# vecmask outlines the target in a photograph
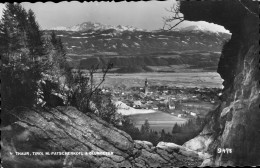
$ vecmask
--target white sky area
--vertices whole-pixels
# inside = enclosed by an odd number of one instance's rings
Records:
[[[36,13],[36,18],[42,29],[51,28],[61,26],[69,27],[89,21],[94,22],[98,22],[102,24],[113,25],[115,26],[120,25],[127,26],[127,25],[148,30],[155,30],[163,28],[163,21],[162,17],[170,16],[170,13],[165,10],[165,8],[169,9],[175,2],[175,0],[169,0],[167,1],[150,1],[146,2],[142,1],[138,2],[125,2],[127,1],[119,2],[87,2],[81,3],[76,1],[55,3],[51,2],[41,3],[43,2],[31,3],[25,2],[21,4],[26,10],[31,9]],[[186,21],[182,23],[177,27],[184,27],[192,25],[198,25],[204,27],[208,29],[219,31],[229,32],[221,26],[215,24],[204,22],[205,21],[195,22]],[[0,16],[2,16],[2,12],[4,7],[4,3],[0,3]]]

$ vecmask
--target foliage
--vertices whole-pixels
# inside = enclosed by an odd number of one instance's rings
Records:
[[[104,120],[116,126],[120,121],[121,116],[117,112],[117,108],[112,101],[112,95],[103,93],[100,88],[101,84],[105,81],[106,73],[112,68],[113,64],[108,64],[102,67],[102,76],[99,82],[96,81],[94,76],[99,69],[99,65],[93,66],[87,72],[80,69],[74,70],[67,68],[65,74],[65,80],[63,86],[64,86],[61,90],[61,94],[65,95],[66,99],[66,105],[70,105],[75,107],[84,113],[93,113]]]
[[[148,119],[146,119],[144,123],[141,127],[141,133],[144,134],[149,134],[150,129],[150,125],[148,121]]]
[[[10,110],[14,107],[19,106],[24,106],[31,107],[36,104],[37,96],[37,82],[41,77],[41,65],[38,63],[27,63],[27,66],[22,64],[23,63],[11,63],[8,65],[3,65],[1,72],[2,82],[1,88],[2,90],[2,106],[3,110]]]
[[[19,106],[34,107],[39,105],[43,106],[55,107],[59,105],[64,105],[64,100],[67,105],[71,105],[76,107],[83,112],[95,112],[91,106],[91,102],[97,109],[97,115],[106,121],[113,124],[118,124],[120,116],[116,115],[116,108],[111,99],[111,95],[104,95],[99,88],[104,81],[107,71],[112,68],[112,63],[102,68],[103,75],[100,82],[96,84],[94,80],[94,75],[100,67],[98,65],[91,68],[87,74],[80,70],[74,71],[69,67],[66,58],[66,52],[63,46],[61,39],[57,37],[54,30],[49,37],[44,36],[36,20],[33,10],[26,11],[20,4],[15,3],[13,4],[7,3],[0,24],[0,42],[1,56],[3,65],[1,71],[2,82],[1,86],[2,92],[2,108],[5,113],[15,107]]]
[[[141,135],[141,134],[138,128],[135,127],[135,125],[131,119],[127,116],[123,116],[122,118],[122,122],[121,120],[122,124],[119,126],[116,127],[124,131],[130,135],[134,140],[136,140],[140,139]]]
[[[42,32],[36,20],[34,12],[32,10],[26,11],[20,4],[14,3],[15,4],[6,3],[6,9],[4,10],[0,25],[0,43],[2,64],[1,75],[2,83],[1,87],[2,93],[2,107],[4,114],[15,107],[19,106],[34,107],[40,105],[48,105],[56,106],[52,102],[56,96],[52,93],[59,92],[59,77],[63,75],[66,67],[65,50],[64,50],[60,39],[57,40],[57,44],[52,44],[49,39],[44,39]]]
[[[93,103],[94,101],[95,106],[97,110],[96,112],[97,116],[98,116],[107,122],[112,124],[116,126],[120,121],[122,117],[121,115],[117,113],[117,109],[116,105],[112,102],[112,95],[110,94],[106,94],[102,93],[99,89],[96,94],[95,93],[91,99]],[[92,110],[93,112],[93,109]]]
[[[181,128],[176,122],[172,130],[172,134],[179,133],[181,132]]]
[[[0,41],[4,43],[1,44],[1,52],[2,63],[1,75],[2,83],[1,87],[2,93],[2,100],[3,102],[2,107],[3,111],[10,110],[14,107],[19,106],[26,106],[30,107],[35,106],[37,101],[38,81],[42,78],[42,74],[45,72],[48,67],[48,65],[45,59],[44,51],[42,47],[41,38],[41,34],[37,22],[35,21],[34,14],[31,10],[28,12],[19,4],[11,4],[7,3],[0,24]],[[35,45],[30,45],[33,43]]]
[[[72,69],[68,69],[66,75],[65,73],[65,78],[64,85],[66,88],[64,86],[64,93],[66,94],[67,100],[67,105],[71,105],[76,107],[81,111],[85,113],[89,112],[91,111],[90,104],[92,99],[99,94],[100,89],[99,89],[101,85],[105,80],[106,73],[111,69],[113,65],[112,64],[108,64],[107,66],[102,68],[103,75],[100,81],[101,82],[96,83],[94,80],[94,74],[98,72],[96,71],[100,68],[99,67],[98,65],[94,66],[93,65],[91,69],[89,69],[88,73],[83,71],[79,69],[73,71]]]
[[[59,67],[59,69],[63,69],[68,68],[67,62],[66,59],[66,52],[64,48],[60,37],[57,37],[54,31],[52,31],[51,36],[50,42],[51,42],[50,46],[51,50],[51,58],[53,59],[52,62],[53,62],[55,66]]]
[[[38,23],[36,21],[35,15],[33,11],[30,9],[28,12],[28,31],[26,32],[28,37],[28,46],[30,53],[31,56],[34,57],[42,55],[44,55],[45,51],[43,50],[45,50],[43,46],[43,42],[41,36],[42,38],[42,32],[40,30]]]

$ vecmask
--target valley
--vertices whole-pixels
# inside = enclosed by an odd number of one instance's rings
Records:
[[[167,86],[171,87],[190,88],[222,88],[222,83],[223,81],[218,73],[214,72],[201,72],[197,70],[197,71],[192,72],[157,72],[135,73],[109,73],[107,74],[105,82],[103,84],[104,87],[110,87],[114,89],[122,87],[122,88],[139,87],[143,87],[144,85],[145,79],[148,79],[150,85],[153,86]],[[96,74],[97,81],[99,81],[102,76],[101,72]]]
[[[172,31],[159,30],[153,31],[148,31],[131,27],[119,26],[110,26],[97,23],[86,22],[69,28],[58,28],[54,29],[55,34],[60,38],[66,51],[66,58],[70,66],[75,70],[79,69],[87,74],[92,67],[98,65],[100,69],[94,74],[94,78],[97,83],[104,77],[101,68],[112,62],[113,66],[108,72],[104,81],[101,86],[102,94],[110,94],[119,114],[126,116],[133,122],[133,126],[141,131],[144,124],[148,121],[150,130],[159,133],[157,136],[166,133],[170,141],[181,144],[194,136],[200,128],[203,121],[208,113],[216,108],[219,103],[219,95],[223,81],[217,71],[218,64],[223,44],[232,36],[223,32],[215,32],[196,26],[192,26],[181,29],[175,29]],[[172,139],[171,134],[176,123],[182,130]],[[48,38],[52,32],[52,30],[45,30],[45,38]],[[150,83],[145,87],[146,82]],[[138,139],[141,137],[134,137]]]
[[[148,120],[151,130],[161,133],[162,129],[167,133],[171,133],[171,132],[176,122],[179,125],[184,125],[189,120],[199,118],[204,119],[208,113],[216,108],[219,103],[219,96],[222,86],[222,78],[215,72],[201,72],[159,73],[154,72],[152,73],[129,73],[125,74],[117,73],[108,73],[106,79],[101,88],[102,88],[103,93],[111,93],[120,114],[127,116],[132,120],[134,124],[139,130],[146,120]],[[102,75],[101,73],[94,76],[97,80],[101,79]],[[145,95],[145,84],[147,80],[147,92]]]

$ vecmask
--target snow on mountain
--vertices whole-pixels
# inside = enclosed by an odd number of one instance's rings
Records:
[[[209,29],[200,25],[192,25],[190,26],[178,28],[173,29],[173,31],[188,32],[196,32],[194,33],[198,32],[202,32],[210,34],[211,33],[217,33],[215,34],[222,33],[227,33],[227,31],[221,30],[215,30]]]
[[[120,25],[116,26],[108,25],[95,22],[86,22],[70,27],[65,27],[61,26],[49,29],[51,30],[55,30],[68,31],[80,31],[97,30],[101,30],[114,29],[118,31],[144,31],[146,30],[136,28],[131,26],[124,26]]]
[[[199,25],[191,25],[193,26],[188,26],[181,29],[181,31],[209,31],[207,29]]]
[[[125,30],[130,31],[144,31],[146,30],[136,28],[131,26],[126,26],[118,25],[115,29],[119,31],[127,31]]]
[[[68,28],[63,26],[59,26],[57,27],[49,29],[52,30],[56,30],[67,31]]]
[[[71,31],[75,31],[75,32],[79,31],[83,31],[94,30],[92,31],[102,30],[113,29],[117,31],[118,32],[129,31],[133,32],[134,31],[139,31],[148,32],[147,30],[136,28],[132,26],[126,26],[120,25],[116,26],[103,24],[96,22],[83,22],[85,23],[78,24],[74,26],[68,27],[61,26],[49,29],[52,30]],[[227,31],[220,29],[218,31],[210,29],[207,28],[200,25],[190,25],[192,26],[183,27],[179,27],[172,30],[172,31],[187,32],[195,32],[193,33],[203,32],[208,34],[212,34],[227,33]],[[154,30],[150,32],[160,32],[163,30]]]
[[[81,31],[94,30],[107,29],[111,27],[109,26],[98,23],[88,22],[84,22],[84,23],[73,26],[69,28],[71,32],[72,31]]]

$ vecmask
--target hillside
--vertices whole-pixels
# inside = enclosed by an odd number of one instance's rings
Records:
[[[202,67],[216,70],[218,60],[223,42],[230,38],[230,34],[219,32],[214,32],[199,30],[195,27],[181,30],[167,31],[160,30],[156,31],[149,31],[141,30],[136,28],[120,26],[114,27],[88,23],[79,25],[69,28],[56,28],[55,32],[62,40],[66,48],[68,59],[73,66],[79,66],[82,68],[88,68],[93,64],[97,63],[102,64],[109,62],[113,62],[114,66],[119,68],[131,64],[137,64],[141,66],[159,66],[182,65],[187,64],[193,67]],[[52,30],[45,30],[45,37],[49,36]]]

